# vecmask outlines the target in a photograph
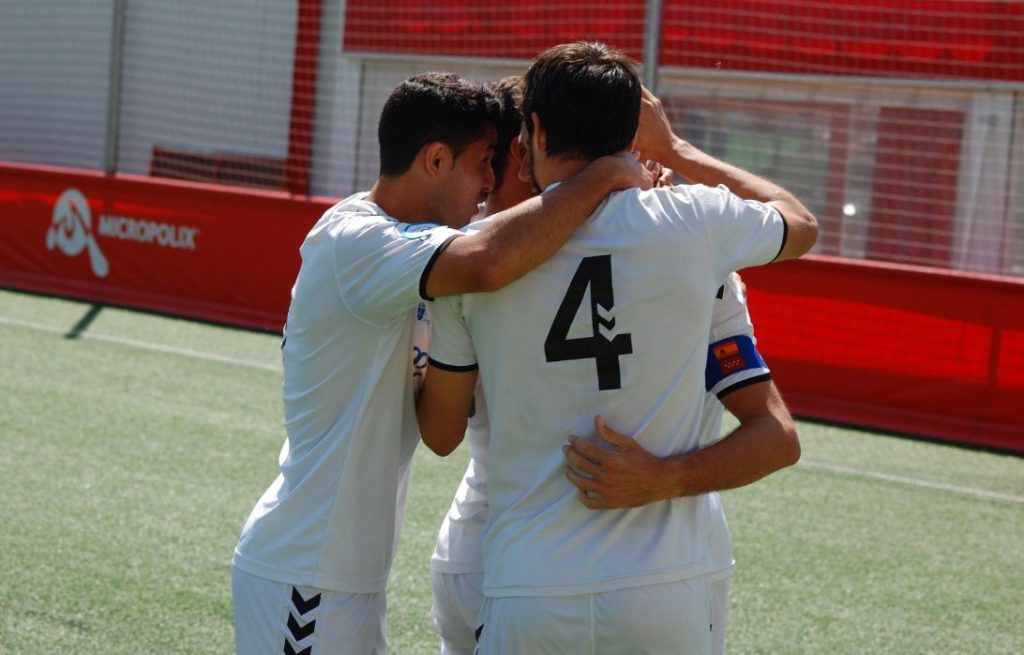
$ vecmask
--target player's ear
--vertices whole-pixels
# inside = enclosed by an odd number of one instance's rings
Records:
[[[512,140],[509,149],[510,167],[518,168],[524,159],[526,154],[526,146],[518,136]]]
[[[531,136],[532,142],[535,152],[547,153],[546,146],[546,132],[540,122],[538,115],[534,111],[530,117],[533,127],[533,132]]]
[[[451,167],[452,155],[451,151],[448,146],[441,142],[431,142],[424,146],[422,153],[423,159],[422,166],[429,177],[436,177]]]
[[[635,135],[634,137],[630,142],[626,149],[627,151],[632,152],[636,151],[637,143],[638,139]]]

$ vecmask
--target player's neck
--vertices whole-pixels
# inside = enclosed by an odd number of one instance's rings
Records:
[[[558,157],[548,157],[543,166],[538,168],[537,172],[538,182],[543,190],[551,185],[565,180],[574,175],[588,166],[590,162],[585,160],[572,158]]]
[[[398,176],[383,176],[378,179],[365,199],[375,203],[388,215],[403,222],[414,223],[432,220],[430,211],[431,201],[430,195],[425,193],[416,182],[405,175]]]
[[[501,186],[494,190],[488,197],[484,213],[486,217],[513,207],[535,195],[531,185],[523,183],[516,179],[508,179],[503,182]]]

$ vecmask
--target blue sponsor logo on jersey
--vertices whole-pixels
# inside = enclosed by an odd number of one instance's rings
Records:
[[[414,346],[413,351],[413,366],[415,370],[419,371],[427,368],[429,355],[428,352],[418,347]]]
[[[433,230],[440,227],[438,223],[418,223],[414,224],[401,224],[395,228],[399,236],[405,239],[416,240],[427,238]]]
[[[425,303],[420,303],[417,308],[416,317],[417,320],[422,321],[426,314],[426,307]]]

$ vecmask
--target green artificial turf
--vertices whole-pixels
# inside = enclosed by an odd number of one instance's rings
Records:
[[[277,453],[282,443],[279,339],[275,336],[0,290],[0,642],[0,654],[233,653],[228,561],[242,522],[255,501],[276,475]],[[729,653],[1024,653],[1024,459],[812,423],[799,424],[805,463],[723,496],[734,538],[738,570],[733,580],[728,646]],[[464,448],[444,461],[421,448],[416,455],[407,518],[389,589],[391,653],[435,653],[438,645],[429,621],[427,565],[437,528],[466,462]],[[953,485],[961,490],[939,490],[871,476],[880,474]],[[1003,493],[1012,499],[992,499],[969,493],[969,489]],[[838,472],[815,465],[840,466],[855,472]]]

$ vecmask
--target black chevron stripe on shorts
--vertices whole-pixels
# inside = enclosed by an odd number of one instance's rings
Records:
[[[283,655],[312,655],[312,644],[303,648],[301,643],[313,636],[316,624],[316,618],[305,622],[300,618],[317,608],[321,601],[321,594],[317,594],[306,599],[293,585],[291,599],[294,610],[289,612],[287,626],[290,637],[286,634],[284,641]]]

